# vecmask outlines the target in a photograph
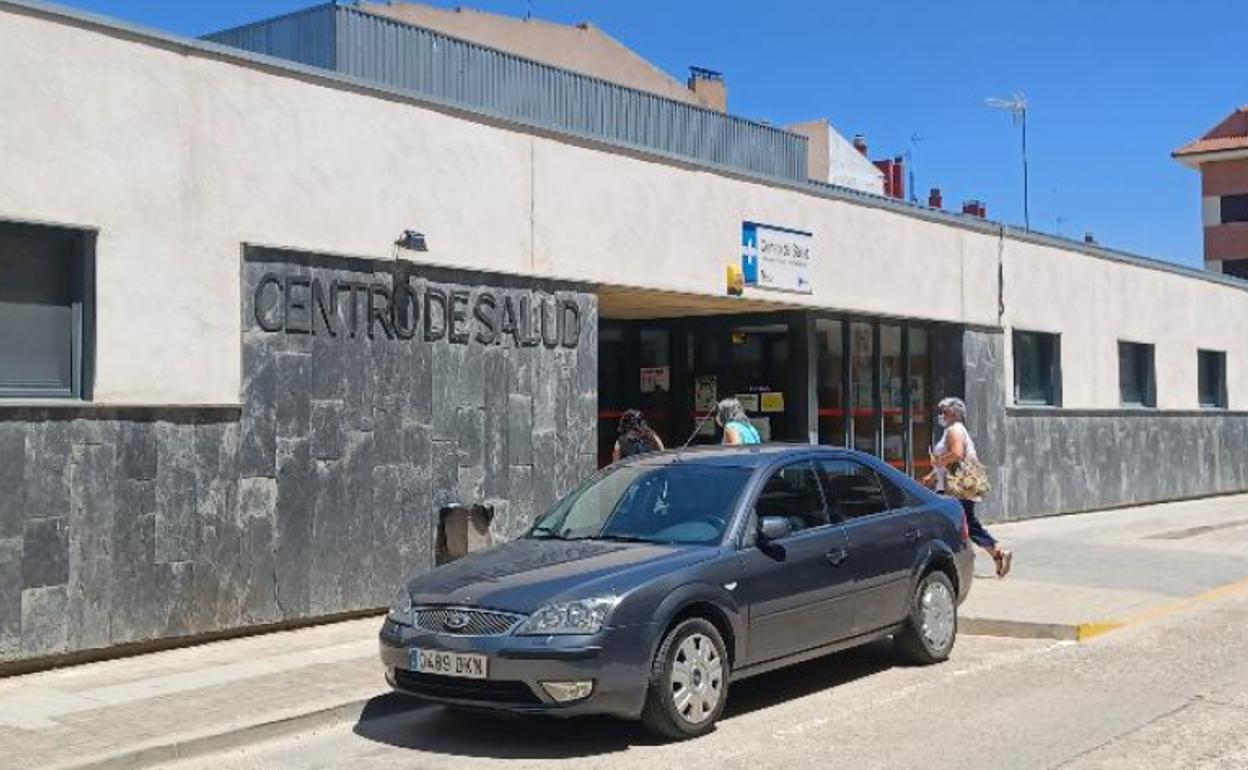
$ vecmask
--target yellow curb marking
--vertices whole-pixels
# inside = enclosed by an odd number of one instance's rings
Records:
[[[1150,608],[1118,620],[1082,623],[1076,626],[1076,639],[1081,642],[1125,627],[1148,622],[1179,613],[1198,605],[1237,594],[1248,589],[1248,577],[1240,580],[1211,589],[1203,593]]]

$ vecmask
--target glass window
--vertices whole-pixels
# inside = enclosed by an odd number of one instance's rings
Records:
[[[932,397],[931,358],[929,352],[929,334],[926,328],[913,328],[909,329],[910,385],[911,437],[913,449],[913,471],[916,476],[924,476],[930,469],[927,450],[933,443],[932,430],[934,407]]]
[[[1201,350],[1198,353],[1198,382],[1199,406],[1206,408],[1227,408],[1226,381],[1226,352]]]
[[[812,463],[802,462],[784,467],[777,471],[769,478],[759,496],[755,509],[757,517],[776,516],[787,518],[794,531],[820,526],[828,523],[829,519],[822,494],[818,477]]]
[[[887,504],[890,509],[906,508],[918,504],[918,500],[910,493],[906,491],[882,474],[877,473],[876,476],[881,486]]]
[[[1060,339],[1058,335],[1038,332],[1014,331],[1013,338],[1015,402],[1024,405],[1060,405]]]
[[[1154,345],[1119,341],[1119,369],[1121,402],[1122,406],[1154,407],[1156,403],[1154,372]]]
[[[838,521],[846,521],[887,511],[889,507],[874,470],[851,459],[823,460],[820,465],[821,475],[832,518]]]
[[[843,337],[843,324],[840,320],[816,319],[816,346],[818,359],[817,384],[819,443],[826,445],[843,446],[846,440],[845,383],[845,363]]]
[[[1220,207],[1221,223],[1241,222],[1248,222],[1248,194],[1221,196]]]
[[[73,397],[82,395],[82,305],[86,280],[86,266],[80,233],[52,228],[0,224],[0,396],[29,397]]]
[[[571,540],[592,539],[698,544],[718,543],[731,517],[736,503],[750,475],[749,469],[703,465],[684,464],[653,467],[631,466],[612,469],[589,481],[563,499],[530,530],[528,537]]]
[[[876,439],[874,398],[876,385],[874,367],[874,345],[872,324],[864,322],[854,322],[850,324],[851,361],[851,405],[853,432],[853,448],[871,454],[876,454]]]
[[[905,364],[902,354],[902,330],[899,325],[880,325],[880,390],[883,430],[882,458],[893,467],[905,470],[906,449],[904,376]]]

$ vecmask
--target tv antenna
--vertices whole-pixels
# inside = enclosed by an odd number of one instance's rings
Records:
[[[1021,126],[1023,177],[1023,196],[1025,228],[1030,231],[1029,216],[1029,194],[1027,148],[1027,131],[1026,126],[1028,102],[1024,94],[1016,91],[1011,98],[989,98],[984,101],[988,107],[1011,113],[1015,125]]]
[[[910,146],[903,155],[906,161],[908,178],[908,183],[910,190],[910,202],[914,203],[918,201],[915,182],[915,177],[913,160],[915,151],[918,143],[926,139],[915,131],[910,138]]]

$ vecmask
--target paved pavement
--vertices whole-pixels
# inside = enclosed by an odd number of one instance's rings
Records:
[[[511,720],[457,715],[435,707],[385,715],[394,704],[379,698],[365,720],[309,732],[172,766],[169,770],[389,770],[398,767],[426,770],[531,770],[567,767],[579,770],[659,769],[758,770],[803,767],[947,770],[1176,770],[1243,770],[1248,764],[1248,622],[1248,595],[1240,594],[1149,625],[1134,627],[1084,643],[963,637],[949,663],[925,668],[898,666],[888,644],[875,645],[735,685],[726,716],[714,734],[678,745],[657,743],[638,726],[609,720]]]
[[[911,695],[958,684],[970,702],[995,704],[979,717],[997,726],[990,747],[1008,746],[1012,728],[999,714],[1027,715],[1028,709],[1064,711],[1065,706],[1044,699],[1051,690],[1082,700],[1064,689],[1069,677],[1089,677],[1112,695],[1117,684],[1083,661],[1103,658],[1062,643],[968,636],[976,624],[993,633],[1021,635],[1047,630],[1058,636],[1093,623],[1141,621],[1151,635],[1144,651],[1159,650],[1190,633],[1184,620],[1248,594],[1248,495],[1004,525],[993,530],[1016,550],[1015,574],[1003,581],[979,579],[963,612],[967,619],[954,661],[934,669],[897,668],[887,643],[741,685],[734,694],[733,718],[704,745],[717,746],[737,728],[789,736],[800,747],[808,734],[857,736],[878,708],[909,711]],[[489,746],[482,749],[471,736],[480,725],[453,720],[435,708],[400,717],[387,715],[410,704],[386,694],[375,652],[376,618],[224,642],[0,680],[0,768],[162,767],[176,759],[319,729],[354,742],[325,749],[396,758],[419,756],[426,767],[439,767],[447,756],[488,759],[502,751],[516,758],[609,756],[636,748],[643,767],[650,750],[643,735],[612,722],[528,724],[488,720]],[[1244,646],[1242,618],[1238,628],[1209,629],[1204,644]],[[1139,662],[1141,652],[1118,641],[1138,633],[1132,626],[1104,638],[1107,646]],[[991,672],[1020,666],[1045,673],[1041,679],[1013,678],[1008,685]],[[1150,654],[1161,683],[1188,665]],[[1218,707],[1198,703],[1184,708],[1217,722]],[[952,705],[936,698],[932,712],[943,721]],[[1166,736],[1143,730],[1132,740],[1164,742]],[[818,722],[825,707],[850,723]],[[947,728],[969,741],[976,731],[966,724]],[[1139,686],[1140,671],[1125,670],[1129,686]],[[1230,693],[1228,701],[1247,707],[1242,694]],[[741,765],[759,761],[746,750]],[[1216,731],[1216,723],[1191,728]],[[532,729],[545,739],[529,742]],[[982,767],[1014,767],[1005,761]],[[876,704],[864,711],[853,703]],[[916,736],[930,732],[919,724]]]
[[[1112,629],[1117,625],[1182,607],[1191,598],[1248,579],[1248,496],[1240,495],[1033,520],[990,527],[993,534],[1016,553],[1011,577],[1001,582],[990,577],[992,561],[979,551],[976,574],[982,574],[961,612],[965,631],[998,633],[1009,636],[1034,635],[1073,639]]]

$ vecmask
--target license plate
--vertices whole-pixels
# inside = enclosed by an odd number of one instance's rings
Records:
[[[475,679],[486,679],[488,674],[488,658],[484,655],[414,648],[410,650],[410,669],[419,673]]]

